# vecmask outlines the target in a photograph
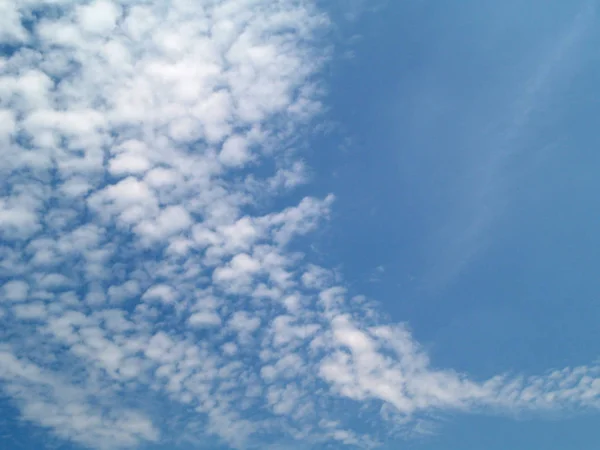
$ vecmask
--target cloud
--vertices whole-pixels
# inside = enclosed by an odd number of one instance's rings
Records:
[[[90,447],[105,449],[114,448],[123,444],[134,445],[141,439],[148,441],[156,441],[158,437],[157,431],[147,419],[134,411],[124,409],[119,411],[112,409],[107,411],[97,406],[93,406],[85,399],[88,394],[80,388],[68,385],[35,364],[18,359],[9,349],[5,348],[0,351],[0,378],[3,382],[5,392],[13,397],[20,407],[23,418],[37,423],[42,426],[53,429],[59,437],[75,441]]]
[[[374,306],[359,297],[350,298],[338,274],[313,264],[298,250],[297,238],[315,230],[333,208],[334,196],[306,197],[293,204],[284,193],[305,180],[304,166],[291,147],[291,138],[320,113],[319,89],[312,84],[328,53],[321,33],[329,23],[310,1],[115,2],[100,0],[84,3],[27,1],[3,5],[1,42],[8,50],[1,58],[0,100],[3,167],[0,206],[0,233],[5,244],[0,250],[1,313],[0,388],[13,400],[23,418],[62,438],[93,448],[135,448],[147,442],[203,441],[210,434],[234,448],[264,448],[266,442],[329,443],[370,448],[387,439],[390,428],[422,426],[421,416],[437,411],[505,411],[598,407],[598,369],[593,365],[531,378],[496,377],[479,383],[453,371],[435,369],[405,327],[380,318]],[[372,418],[362,432],[351,429],[356,417],[367,410]],[[265,210],[264,196],[278,197],[285,207]]]
[[[210,327],[217,326],[221,325],[221,318],[217,313],[208,311],[201,311],[203,312],[198,312],[191,315],[188,320],[191,325],[197,327]]]
[[[29,285],[25,281],[19,280],[13,280],[5,283],[2,288],[3,290],[2,299],[5,301],[22,301],[26,299],[29,291]]]

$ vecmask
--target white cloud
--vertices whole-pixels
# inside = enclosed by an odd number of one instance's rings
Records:
[[[173,343],[169,336],[162,332],[158,332],[151,338],[145,351],[146,356],[154,360],[160,360],[164,358],[169,350],[173,347]]]
[[[51,290],[52,289],[59,289],[63,287],[68,286],[70,282],[69,278],[59,273],[51,273],[41,276],[37,281],[37,285],[42,288]]]
[[[112,159],[109,164],[109,171],[115,176],[121,175],[142,173],[150,169],[150,163],[144,155],[140,154],[124,153],[126,154],[121,154]]]
[[[213,281],[224,290],[233,294],[242,293],[248,293],[254,280],[254,275],[258,273],[261,269],[260,262],[248,254],[241,253],[234,256],[225,266],[219,267],[213,272]]]
[[[143,294],[142,299],[145,300],[154,300],[162,302],[169,304],[174,302],[177,297],[177,293],[171,286],[163,284],[159,284],[151,287]]]
[[[219,155],[219,159],[224,165],[237,167],[242,165],[250,159],[247,141],[243,137],[234,135],[227,138],[223,145]]]
[[[188,320],[191,325],[198,328],[213,327],[221,325],[221,319],[219,315],[213,312],[208,312],[198,312],[191,315]]]
[[[229,326],[236,331],[242,334],[250,334],[259,328],[261,321],[259,317],[253,317],[248,313],[244,311],[236,311],[232,316],[229,321]]]
[[[0,142],[6,145],[10,142],[10,138],[14,135],[17,129],[16,124],[15,116],[13,111],[4,109],[0,111]]]
[[[106,34],[110,32],[115,28],[117,20],[121,13],[121,7],[110,1],[102,0],[97,0],[89,4],[77,8],[77,17],[79,25],[83,31],[95,34]]]
[[[111,300],[115,302],[120,302],[126,299],[131,298],[139,294],[140,290],[139,283],[135,280],[129,280],[120,285],[113,285],[108,288],[108,294]]]
[[[160,211],[155,220],[141,222],[136,228],[138,233],[153,240],[162,239],[171,235],[180,233],[188,229],[193,222],[191,216],[183,206],[179,205],[169,206]]]
[[[27,320],[31,320],[42,319],[46,317],[47,312],[44,304],[40,302],[33,302],[35,303],[23,304],[18,304],[13,307],[13,311],[15,316],[20,319]]]
[[[333,280],[332,272],[321,267],[311,264],[307,268],[307,270],[303,274],[301,278],[303,283],[307,288],[316,289],[323,289],[330,285]]]
[[[145,416],[127,409],[116,410],[107,415],[99,407],[86,402],[86,393],[79,387],[67,384],[52,373],[43,369],[29,361],[15,357],[7,348],[0,351],[0,378],[5,383],[4,387],[7,393],[11,394],[21,407],[23,418],[48,428],[54,429],[59,436],[89,447],[104,449],[135,446],[142,441],[158,441],[158,431]]]
[[[31,209],[25,207],[8,205],[6,202],[0,201],[0,230],[5,237],[10,238],[25,238],[32,235],[39,230],[40,226],[36,212]]]
[[[29,284],[22,280],[13,280],[5,283],[2,287],[2,294],[1,298],[5,301],[22,301],[26,299],[29,291]]]
[[[19,8],[14,4],[8,1],[4,1],[0,3],[0,17],[2,18],[0,24],[0,41],[7,42],[17,42],[27,40],[27,32],[23,26],[22,26]]]

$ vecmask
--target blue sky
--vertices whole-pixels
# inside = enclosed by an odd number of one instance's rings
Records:
[[[599,138],[595,130],[599,32],[596,1],[460,2],[305,2],[255,0],[124,2],[101,0],[86,2],[28,0],[0,5],[0,152],[0,402],[0,436],[11,448],[122,449],[239,449],[412,448],[417,449],[596,448],[600,402],[598,257],[600,214],[596,204]]]

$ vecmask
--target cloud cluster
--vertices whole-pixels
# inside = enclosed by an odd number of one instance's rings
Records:
[[[478,383],[454,372],[435,369],[404,326],[385,324],[371,303],[348,294],[332,271],[310,264],[294,242],[326,220],[334,199],[308,197],[280,208],[266,208],[265,196],[273,198],[306,181],[304,165],[291,146],[293,136],[318,115],[320,90],[315,79],[328,53],[322,36],[329,22],[310,1],[264,0],[50,1],[28,0],[0,4],[0,157],[0,331],[0,388],[13,399],[23,418],[46,428],[56,435],[88,447],[113,449],[213,435],[233,448],[263,448],[271,442],[336,443],[349,446],[374,447],[396,426],[407,427],[439,410],[515,411],[600,406],[600,378],[596,367],[583,367],[525,379],[496,378]],[[352,429],[360,414],[370,414],[363,430]]]

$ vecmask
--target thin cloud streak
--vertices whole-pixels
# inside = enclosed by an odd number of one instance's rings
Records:
[[[557,37],[546,54],[542,55],[531,74],[517,90],[514,105],[510,110],[509,124],[486,140],[490,147],[482,149],[485,155],[483,160],[479,160],[469,175],[473,175],[474,181],[463,208],[459,209],[458,215],[450,218],[447,228],[441,231],[438,241],[443,241],[447,249],[441,253],[437,249],[433,250],[440,260],[434,264],[433,273],[427,277],[428,283],[438,289],[456,279],[464,270],[490,242],[492,233],[491,229],[496,221],[507,210],[507,187],[506,167],[512,159],[517,157],[525,151],[522,142],[532,118],[536,113],[545,109],[549,98],[560,82],[564,82],[567,73],[576,63],[565,64],[565,60],[571,57],[584,42],[596,19],[596,8],[594,2],[585,2],[580,11]]]

